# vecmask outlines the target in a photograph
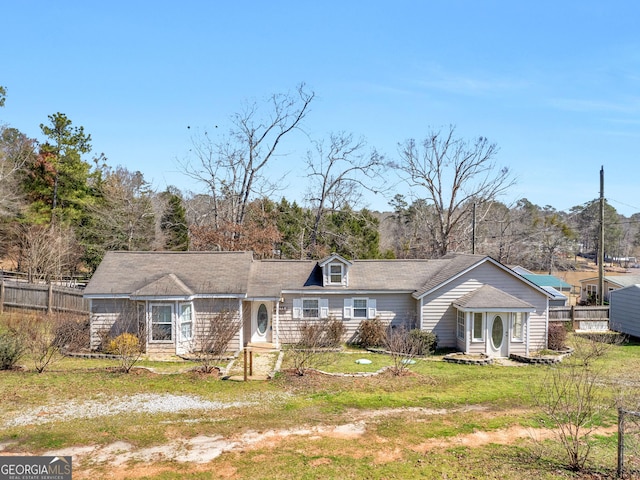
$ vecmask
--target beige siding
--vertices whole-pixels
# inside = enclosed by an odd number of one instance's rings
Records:
[[[456,336],[456,310],[452,305],[454,301],[466,294],[475,290],[485,284],[491,285],[526,302],[535,306],[535,312],[530,314],[528,323],[529,343],[531,349],[535,350],[546,347],[547,300],[546,296],[489,262],[486,262],[434,292],[424,297],[422,310],[423,316],[423,330],[432,331],[438,336],[438,346],[459,348],[465,344],[460,344]],[[524,349],[524,344],[512,344],[512,353],[516,350]],[[476,350],[478,344],[473,344],[472,348]]]
[[[349,342],[355,339],[356,333],[361,321],[359,318],[344,318],[344,300],[348,298],[367,298],[376,300],[377,317],[385,323],[392,323],[396,325],[408,324],[410,328],[417,328],[417,301],[409,294],[354,295],[350,294],[341,295],[331,294],[323,295],[309,295],[304,298],[324,298],[329,300],[329,317],[342,320],[347,330],[342,341]],[[280,339],[282,343],[293,343],[299,339],[298,328],[306,320],[298,319],[293,319],[293,298],[303,298],[298,296],[286,295],[280,310]]]
[[[195,317],[194,330],[194,341],[191,349],[200,348],[203,339],[209,334],[211,322],[224,322],[229,324],[230,328],[234,328],[237,331],[228,346],[228,351],[236,351],[242,348],[240,340],[240,330],[242,327],[239,308],[240,304],[238,300],[219,299],[196,299],[194,302]]]
[[[103,335],[108,335],[112,337],[124,331],[137,331],[137,318],[135,315],[135,304],[127,300],[103,299],[92,299],[91,304],[90,333],[90,343],[91,349],[99,349]]]

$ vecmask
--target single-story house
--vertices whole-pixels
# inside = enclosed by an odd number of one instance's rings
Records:
[[[113,336],[123,331],[135,331],[144,334],[147,354],[185,354],[197,348],[198,339],[208,324],[224,315],[237,319],[239,327],[230,345],[231,350],[240,349],[250,343],[271,343],[277,346],[294,341],[300,324],[331,318],[343,321],[346,328],[345,342],[354,339],[361,320],[377,318],[392,325],[402,325],[436,333],[439,347],[450,347],[466,353],[484,353],[491,356],[506,357],[513,353],[523,355],[546,347],[550,293],[490,257],[478,255],[454,254],[439,259],[383,260],[349,260],[335,254],[319,261],[301,260],[256,260],[250,252],[108,252],[92,277],[84,292],[91,305],[91,346],[96,349],[105,335]]]
[[[608,302],[609,301],[611,292],[615,290],[640,283],[640,275],[606,275],[603,277],[604,289],[604,300]],[[598,289],[599,277],[591,277],[580,280],[581,291],[580,296],[580,300],[583,302],[587,302],[598,298]]]
[[[610,306],[609,321],[610,329],[616,331],[635,337],[640,338],[640,284],[633,284],[610,292]]]

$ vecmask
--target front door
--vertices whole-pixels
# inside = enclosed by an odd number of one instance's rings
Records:
[[[508,315],[503,313],[494,314],[491,322],[489,334],[489,356],[508,357]]]
[[[271,302],[257,302],[252,305],[252,328],[251,343],[267,342],[272,342],[272,336],[271,313],[273,306]]]

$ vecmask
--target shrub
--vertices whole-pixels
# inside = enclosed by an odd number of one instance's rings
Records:
[[[566,347],[567,331],[564,324],[557,322],[549,323],[548,330],[548,348],[551,350],[556,350],[556,351],[564,349]]]
[[[55,327],[55,340],[58,345],[65,350],[70,351],[78,351],[88,348],[90,343],[90,323],[89,319],[65,318],[60,321]]]
[[[437,335],[432,332],[429,332],[418,329],[414,329],[409,332],[409,336],[411,340],[415,343],[415,349],[416,355],[422,356],[431,354],[436,351],[437,343]]]
[[[327,347],[338,347],[342,342],[343,337],[346,332],[346,328],[343,322],[336,318],[330,318],[327,322],[325,326],[325,342]]]
[[[139,339],[136,335],[129,333],[122,333],[110,341],[108,347],[108,351],[118,357],[122,370],[127,374],[139,359],[142,353]]]
[[[23,354],[25,349],[20,337],[17,336],[10,333],[0,333],[0,370],[8,370],[14,367]]]
[[[376,317],[377,318],[362,321],[358,329],[358,338],[357,342],[364,348],[384,346],[386,335],[386,328],[380,319]]]

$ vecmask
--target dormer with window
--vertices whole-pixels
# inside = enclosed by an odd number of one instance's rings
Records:
[[[334,254],[319,263],[319,265],[322,269],[323,275],[323,286],[328,287],[344,287],[348,286],[348,271],[352,263],[339,255]]]

